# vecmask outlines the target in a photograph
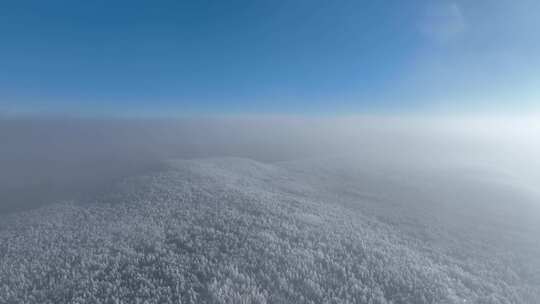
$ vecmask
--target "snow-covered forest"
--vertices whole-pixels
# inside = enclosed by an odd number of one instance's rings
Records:
[[[125,179],[94,200],[61,202],[32,210],[4,215],[0,219],[0,303],[341,303],[538,303],[540,296],[540,217],[535,192],[514,187],[503,180],[486,179],[482,172],[443,171],[436,169],[413,171],[396,167],[356,166],[333,159],[320,159],[266,163],[240,158],[214,158],[189,160],[172,160],[158,170]]]

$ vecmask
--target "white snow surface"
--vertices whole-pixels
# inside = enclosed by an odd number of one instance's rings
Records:
[[[33,210],[0,217],[0,303],[402,303],[540,303],[540,214],[535,194],[497,179],[486,178],[480,173],[431,169],[427,172],[408,168],[351,165],[334,161],[313,160],[266,164],[242,158],[171,160],[165,170],[127,179],[92,202],[63,202]]]

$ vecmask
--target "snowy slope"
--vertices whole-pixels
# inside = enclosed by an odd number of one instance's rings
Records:
[[[483,181],[464,180],[445,173],[438,177],[434,172],[378,171],[316,161],[270,164],[234,158],[171,161],[166,169],[148,175],[129,178],[94,203],[67,202],[0,218],[0,303],[537,303],[540,299],[540,254],[538,214],[532,206],[535,199],[515,189]],[[523,204],[519,212],[511,212],[507,204],[513,201]],[[497,200],[497,208],[487,202],[491,199]]]

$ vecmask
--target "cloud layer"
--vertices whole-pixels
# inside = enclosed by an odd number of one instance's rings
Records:
[[[198,158],[228,156],[244,157],[267,162],[308,158],[318,158],[339,155],[351,156],[359,164],[403,164],[415,167],[432,166],[482,166],[502,172],[509,172],[525,183],[540,177],[535,153],[540,153],[540,127],[534,118],[485,118],[477,117],[461,118],[439,117],[366,117],[334,118],[266,117],[204,118],[177,120],[132,120],[36,119],[5,119],[0,122],[0,136],[3,140],[0,152],[0,207],[5,209],[15,207],[23,208],[94,191],[124,176],[151,169],[164,160],[172,158]]]

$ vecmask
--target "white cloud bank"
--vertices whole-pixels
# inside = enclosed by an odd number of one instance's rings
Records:
[[[357,116],[342,118],[270,117],[204,118],[176,120],[142,120],[22,119],[0,119],[0,136],[3,142],[0,152],[0,206],[26,204],[42,204],[55,199],[66,192],[93,189],[114,179],[146,169],[167,158],[196,158],[230,156],[245,157],[261,161],[275,161],[327,157],[338,155],[350,156],[358,164],[391,164],[420,168],[428,166],[481,168],[510,175],[520,186],[534,188],[534,181],[540,180],[540,162],[536,156],[540,154],[540,126],[536,117],[452,117],[431,115],[425,117]]]

